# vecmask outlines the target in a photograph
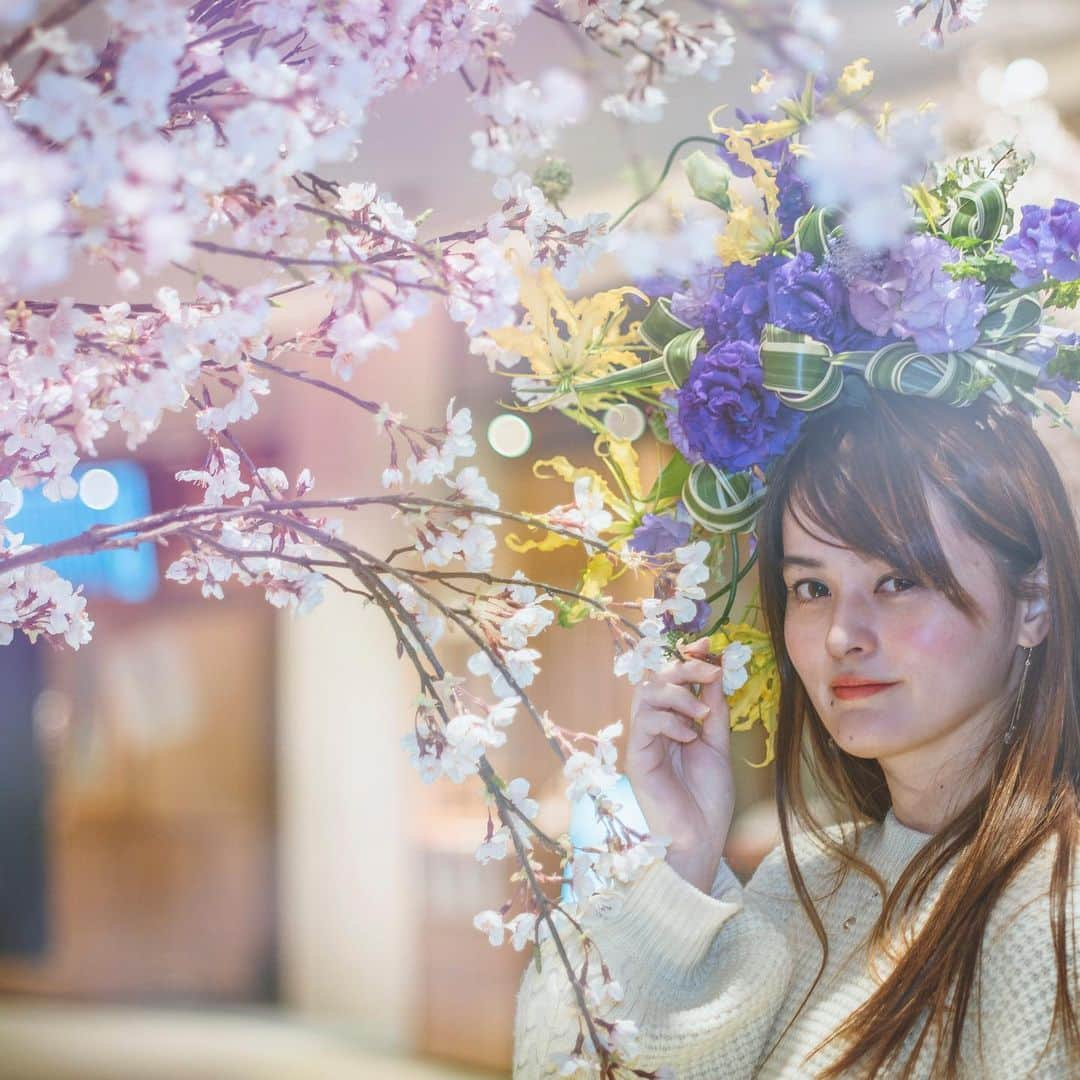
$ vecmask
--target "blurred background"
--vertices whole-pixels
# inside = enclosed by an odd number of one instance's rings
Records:
[[[514,996],[526,954],[492,947],[472,926],[473,915],[506,899],[509,863],[475,861],[486,818],[478,785],[422,784],[400,748],[417,688],[379,615],[334,592],[310,615],[293,619],[239,588],[215,602],[161,577],[175,553],[166,549],[71,560],[56,568],[85,587],[96,624],[93,643],[77,653],[30,645],[19,636],[0,656],[0,1077],[21,1078],[505,1077],[509,1071]],[[833,66],[867,55],[878,75],[875,99],[899,106],[938,103],[950,151],[976,148],[1014,134],[1039,157],[1019,202],[1080,195],[1080,6],[1071,0],[993,1],[979,26],[948,39],[944,55],[922,50],[915,31],[895,28],[892,0],[832,0],[840,25]],[[432,228],[443,233],[484,218],[493,210],[488,181],[467,168],[473,117],[457,85],[445,83],[378,103],[352,179],[374,179],[413,216],[432,206]],[[597,109],[603,86],[591,88],[592,118],[566,135],[561,150],[576,175],[566,212],[620,211],[655,177],[672,142],[706,128],[706,116],[716,104],[743,105],[760,63],[745,41],[720,82],[676,85],[663,124],[627,129]],[[342,495],[376,489],[386,453],[369,419],[311,388],[289,384],[263,400],[260,415],[235,430],[257,463],[314,472],[318,495]],[[80,473],[80,499],[57,507],[29,494],[13,526],[35,542],[71,535],[96,521],[120,521],[191,499],[173,474],[201,466],[204,444],[186,417],[174,417],[133,456],[120,441]],[[506,385],[469,354],[460,328],[435,313],[407,335],[398,351],[369,359],[353,387],[425,424],[439,422],[449,396],[470,407],[481,436],[498,413]],[[613,679],[608,635],[588,625],[547,635],[535,699],[563,726],[592,731],[628,714],[629,688]],[[563,500],[565,488],[533,479],[530,461],[560,453],[584,462],[592,440],[557,416],[531,417],[532,451],[519,459],[507,443],[481,445],[481,467],[508,507],[541,510]],[[755,769],[762,741],[755,733],[735,737],[740,801],[728,859],[744,880],[777,840],[769,769]],[[548,831],[565,831],[568,813],[557,763],[524,720],[492,761],[502,775],[528,777]],[[557,67],[600,80],[607,69],[555,25],[534,15],[508,57],[521,78]],[[572,555],[503,556],[503,564],[552,582],[573,573]],[[1073,493],[1080,482],[1080,454],[1065,434],[1040,424]],[[347,530],[375,551],[395,544],[386,514],[348,520]],[[318,299],[300,297],[279,312],[281,335],[323,314]],[[638,224],[675,216],[686,188],[677,174]],[[60,292],[110,303],[91,277],[75,277]],[[585,287],[620,284],[618,268],[600,266]],[[656,460],[647,433],[638,446],[644,460]],[[205,266],[235,280],[236,266]]]

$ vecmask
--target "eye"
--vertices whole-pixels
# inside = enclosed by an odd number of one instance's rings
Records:
[[[811,602],[818,597],[811,594],[815,586],[827,591],[827,586],[815,579],[801,579],[788,587],[787,592],[796,598],[797,603],[804,604]],[[889,591],[894,594],[908,591],[918,586],[918,582],[898,575],[889,575],[882,579],[879,585],[883,585],[889,582],[894,582],[898,584],[897,588]],[[799,589],[803,586],[809,586],[809,592],[800,594]]]
[[[904,592],[908,591],[911,589],[917,587],[918,582],[913,580],[893,575],[883,580],[898,582],[905,587],[893,591]]]
[[[826,587],[821,582],[810,579],[803,579],[788,587],[788,593],[795,597],[797,603],[808,603],[815,597],[802,594],[798,590],[803,586],[809,586],[811,590],[817,585],[823,589]]]

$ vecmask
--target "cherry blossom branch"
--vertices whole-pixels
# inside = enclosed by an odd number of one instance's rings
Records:
[[[501,577],[483,572],[471,572],[421,571],[413,570],[413,576],[434,578],[440,581],[446,581],[460,578],[477,580],[485,584],[525,585],[533,587],[550,594],[562,596],[584,602],[607,616],[618,620],[633,635],[640,636],[640,630],[638,626],[627,619],[610,610],[610,604],[584,595],[574,590],[559,587],[525,577],[513,578]]]
[[[96,0],[68,0],[49,15],[43,17],[36,25],[32,23],[28,25],[21,31],[5,46],[0,49],[0,65],[10,62],[32,39],[36,30],[48,30],[58,26],[71,19],[83,9],[91,5]]]
[[[486,756],[482,754],[478,767],[478,773],[495,802],[499,818],[511,837],[519,863],[526,876],[532,898],[539,912],[539,918],[546,923],[573,991],[579,1011],[583,1018],[594,1046],[606,1067],[610,1055],[597,1031],[582,988],[553,919],[552,910],[561,910],[561,905],[553,905],[535,876],[530,856],[507,813],[507,805],[516,810],[503,793],[499,781]],[[430,694],[445,725],[449,723],[449,717],[432,678],[424,668],[414,646],[398,624],[398,618],[409,627],[412,638],[423,643],[424,639],[415,620],[385,586],[373,579],[376,586],[384,590],[387,601],[394,610],[394,615],[387,614],[395,633],[399,647],[410,659],[426,692]],[[429,647],[426,651],[437,680],[445,679],[447,673]],[[561,845],[549,840],[554,849],[561,851]],[[582,928],[571,918],[581,932]]]
[[[288,369],[265,360],[251,359],[253,365],[318,388],[340,397],[354,405],[370,413],[378,413],[380,407],[377,403],[363,399],[337,385],[310,375],[305,372]]]
[[[28,565],[49,561],[67,555],[88,554],[94,551],[137,546],[142,543],[162,539],[177,528],[188,524],[268,513],[285,515],[294,511],[348,509],[382,505],[405,509],[429,507],[445,508],[465,514],[476,513],[518,522],[562,535],[600,551],[612,551],[609,545],[526,515],[442,499],[403,494],[397,495],[363,496],[328,499],[297,499],[276,501],[270,508],[262,504],[180,507],[114,525],[95,525],[75,536],[11,553],[0,552],[0,574]],[[137,537],[124,538],[122,534],[137,531]]]

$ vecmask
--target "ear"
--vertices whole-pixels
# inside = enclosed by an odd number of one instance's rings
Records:
[[[1020,610],[1021,620],[1018,644],[1027,647],[1033,647],[1045,640],[1050,628],[1049,591],[1045,560],[1043,558],[1035,568],[1026,575],[1024,580],[1035,586],[1039,594],[1031,599],[1021,601]]]

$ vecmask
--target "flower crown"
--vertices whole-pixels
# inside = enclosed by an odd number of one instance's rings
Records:
[[[1073,428],[1063,410],[1037,396],[1037,389],[1051,389],[1067,404],[1080,376],[1080,338],[1045,322],[1044,307],[1075,307],[1080,295],[1080,204],[1059,198],[1050,209],[1024,205],[1016,231],[1008,193],[1029,164],[1009,143],[941,168],[922,162],[919,182],[871,193],[868,210],[838,183],[836,173],[862,161],[871,172],[900,175],[875,164],[874,153],[910,154],[919,118],[883,120],[876,130],[816,116],[826,106],[835,110],[868,86],[873,73],[862,60],[846,68],[831,96],[811,84],[802,97],[777,103],[782,120],[742,116],[742,127],[721,127],[711,118],[716,155],[696,151],[684,163],[692,190],[726,217],[716,241],[716,260],[683,279],[665,278],[647,285],[648,314],[626,329],[628,286],[571,305],[547,271],[523,295],[531,327],[492,331],[498,347],[532,358],[535,377],[516,381],[519,399],[530,409],[554,407],[602,434],[598,418],[615,404],[637,402],[651,409],[654,431],[672,444],[685,465],[681,501],[699,526],[713,532],[748,531],[761,502],[768,466],[794,442],[805,414],[840,400],[856,400],[853,383],[966,407],[981,396]],[[756,189],[757,201],[741,200],[731,182],[747,177]],[[539,326],[548,330],[531,354],[524,344]],[[903,219],[884,222],[873,217],[890,213]]]

